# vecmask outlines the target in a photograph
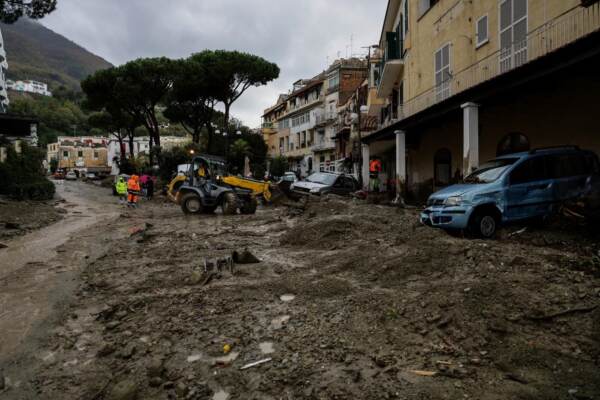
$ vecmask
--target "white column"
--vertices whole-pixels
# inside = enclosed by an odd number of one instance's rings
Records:
[[[403,187],[406,181],[406,172],[407,174],[406,165],[406,135],[404,131],[397,130],[395,131],[396,141],[396,177],[399,187],[399,189]]]
[[[463,120],[464,124],[463,129],[463,176],[466,176],[478,168],[479,164],[479,105],[471,102],[462,105],[463,113]]]
[[[368,190],[370,182],[369,168],[370,156],[370,148],[368,144],[362,144],[362,174],[363,188]]]

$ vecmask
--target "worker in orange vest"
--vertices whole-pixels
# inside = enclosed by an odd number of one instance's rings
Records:
[[[127,185],[128,191],[128,207],[137,207],[137,204],[141,190],[139,179],[138,175],[132,175],[128,181]]]

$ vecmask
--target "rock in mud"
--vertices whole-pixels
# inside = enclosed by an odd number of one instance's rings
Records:
[[[175,390],[178,397],[183,398],[188,394],[189,390],[187,386],[182,382],[179,382],[176,386]]]
[[[98,351],[97,354],[98,357],[104,357],[109,355],[115,352],[115,346],[110,343],[104,343]]]
[[[130,343],[121,350],[120,354],[119,354],[121,358],[125,359],[129,359],[130,358],[135,354],[136,350],[136,346],[132,343]]]
[[[162,359],[158,358],[154,358],[148,363],[147,368],[147,376],[151,378],[157,377],[161,377],[164,371],[164,364]]]
[[[152,387],[158,387],[162,385],[163,381],[161,377],[154,377],[150,379],[149,384]]]
[[[237,264],[254,264],[262,262],[259,259],[246,249],[247,250],[245,250],[241,252],[234,251],[232,255],[232,257],[233,261]]]
[[[131,380],[127,379],[120,382],[113,386],[107,397],[107,400],[135,400],[137,397],[138,388],[137,383]]]

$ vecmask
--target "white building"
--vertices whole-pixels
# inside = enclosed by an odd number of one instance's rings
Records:
[[[7,92],[6,77],[6,70],[8,69],[8,65],[6,59],[6,53],[4,47],[3,38],[0,30],[0,113],[4,113],[7,112],[9,101]]]
[[[111,174],[115,175],[119,174],[119,169],[116,161],[120,159],[122,150],[117,139],[113,137],[111,137],[108,142],[108,164],[111,168]],[[175,147],[183,147],[191,142],[191,137],[161,136],[161,148],[164,150],[169,150]],[[148,155],[150,148],[149,138],[145,137],[135,137],[133,143],[133,153],[135,157],[142,155]],[[123,140],[124,150],[127,157],[131,154],[128,138]]]
[[[20,81],[16,81],[8,80],[6,85],[7,89],[18,92],[25,93],[29,93],[42,95],[47,96],[52,96],[52,93],[48,89],[48,87],[46,83],[30,80]]]

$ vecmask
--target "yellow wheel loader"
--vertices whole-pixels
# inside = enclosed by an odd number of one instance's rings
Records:
[[[201,174],[211,174],[220,183],[235,188],[251,191],[253,196],[262,199],[265,204],[270,204],[284,194],[282,194],[277,185],[274,185],[267,181],[262,181],[235,176],[230,176],[225,173],[224,160],[218,158],[213,156],[201,156],[211,164],[207,166],[207,171],[197,172]],[[171,181],[167,186],[167,195],[171,201],[180,204],[181,198],[180,189],[189,179],[188,175],[178,174]]]

